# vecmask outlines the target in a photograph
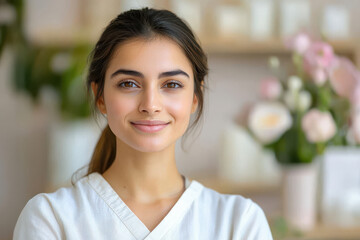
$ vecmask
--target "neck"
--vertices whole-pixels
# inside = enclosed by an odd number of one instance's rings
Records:
[[[140,152],[130,147],[117,139],[117,143],[116,156],[114,161],[110,168],[103,174],[104,177],[124,201],[127,200],[145,203],[154,202],[165,199],[178,197],[184,190],[184,182],[176,166],[175,155],[175,144],[172,145],[160,152]]]

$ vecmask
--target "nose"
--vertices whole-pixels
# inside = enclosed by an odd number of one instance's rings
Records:
[[[141,100],[139,106],[139,111],[142,113],[154,114],[162,111],[162,104],[160,92],[153,88],[149,88],[145,90],[141,96]]]

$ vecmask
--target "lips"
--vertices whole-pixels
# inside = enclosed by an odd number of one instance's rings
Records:
[[[138,121],[135,121],[131,122],[132,126],[134,126],[136,129],[146,133],[151,133],[158,132],[165,128],[169,123],[170,122],[166,122],[157,120],[142,120]]]

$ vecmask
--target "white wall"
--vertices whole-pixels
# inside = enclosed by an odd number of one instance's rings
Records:
[[[33,106],[28,98],[20,94],[16,94],[11,90],[10,76],[12,69],[12,56],[10,51],[5,51],[0,61],[0,217],[0,239],[11,239],[12,233],[16,220],[27,200],[35,194],[44,190],[46,182],[47,147],[47,140],[48,116],[41,108]]]

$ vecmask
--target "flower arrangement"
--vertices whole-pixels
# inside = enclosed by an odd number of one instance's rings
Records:
[[[331,45],[323,41],[316,40],[306,33],[299,33],[285,41],[286,47],[292,51],[292,63],[294,75],[280,76],[280,61],[275,57],[271,57],[269,63],[275,75],[261,80],[260,89],[261,101],[254,104],[249,111],[246,126],[252,135],[263,145],[273,150],[278,161],[283,164],[294,163],[310,163],[317,155],[321,155],[328,145],[360,145],[360,73],[348,58],[336,55]]]

